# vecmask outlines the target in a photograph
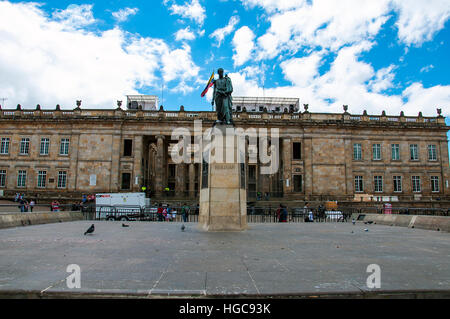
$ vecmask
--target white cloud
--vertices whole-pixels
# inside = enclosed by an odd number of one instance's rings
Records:
[[[189,19],[194,21],[200,25],[202,25],[206,17],[205,10],[201,5],[198,0],[193,0],[189,2],[186,2],[182,5],[172,4],[169,8],[172,14],[179,15],[184,18]],[[167,4],[168,0],[163,3]]]
[[[375,78],[375,79],[370,81],[369,84],[369,88],[374,92],[378,93],[393,87],[393,82],[395,75],[392,71],[396,68],[394,65],[390,65],[389,67],[383,68],[377,71]]]
[[[57,9],[52,15],[55,20],[61,22],[59,23],[67,28],[81,28],[96,22],[96,20],[94,19],[92,11],[93,5],[89,5],[85,4],[83,5],[79,5],[71,4],[64,10]]]
[[[127,20],[128,20],[129,16],[135,15],[139,10],[138,8],[130,8],[126,7],[128,8],[121,9],[117,11],[112,13],[112,16],[119,22],[123,22]]]
[[[439,85],[425,89],[421,83],[414,83],[404,90],[402,94],[408,101],[404,107],[406,112],[416,115],[422,110],[423,115],[436,115],[436,108],[442,108],[443,116],[450,116],[450,85],[445,86]]]
[[[175,34],[175,37],[176,41],[181,41],[185,40],[189,41],[190,40],[194,40],[196,37],[195,33],[190,30],[190,27],[186,27],[186,28],[178,30]]]
[[[243,64],[251,58],[252,52],[254,48],[254,40],[255,36],[251,29],[247,26],[243,26],[235,32],[232,42],[233,46],[233,51],[235,52],[233,56],[234,64],[235,66],[239,66]]]
[[[430,65],[425,66],[420,69],[421,74],[422,73],[424,72],[426,73],[430,71],[430,70],[434,68],[434,65],[430,64]]]
[[[45,108],[59,104],[64,108],[73,108],[77,99],[83,100],[83,107],[90,108],[96,107],[105,108],[115,107],[115,99],[123,99],[126,94],[138,94],[138,90],[145,86],[160,88],[161,81],[160,72],[166,82],[172,82],[171,86],[176,86],[180,78],[186,85],[196,80],[199,69],[191,59],[190,47],[171,48],[164,40],[131,35],[117,28],[95,33],[80,29],[67,29],[67,19],[51,19],[33,3],[21,3],[13,4],[2,0],[0,4],[0,36],[2,40],[2,49],[0,55],[0,96],[8,98],[8,106],[20,104],[30,108],[39,103]]]
[[[318,69],[321,63],[322,53],[318,52],[310,55],[311,56],[300,58],[295,58],[288,60],[284,61],[279,65],[282,69],[286,79],[296,85],[305,86],[309,85],[313,79],[319,75]]]
[[[241,0],[244,5],[245,6],[251,8],[256,7],[254,6],[259,6],[263,8],[269,12],[280,11],[284,11],[298,7],[303,4],[306,0]]]
[[[318,47],[330,49],[336,51],[345,45],[350,45],[376,37],[384,24],[391,16],[394,11],[398,12],[397,26],[399,39],[408,45],[420,45],[425,41],[431,40],[434,34],[443,28],[446,22],[450,17],[450,0],[432,0],[428,1],[418,0],[405,1],[401,0],[339,0],[317,0],[313,1],[299,0],[286,0],[282,1],[272,0],[241,0],[244,5],[250,8],[258,6],[266,11],[270,25],[266,32],[257,39],[259,59],[273,59],[283,51],[296,52],[304,47]]]
[[[174,80],[179,79],[183,81],[197,77],[200,69],[199,67],[195,65],[191,58],[191,51],[190,47],[184,43],[183,48],[174,50],[166,53],[162,55],[161,60],[163,64],[162,73],[163,71],[163,77],[165,82],[169,82]]]
[[[389,0],[374,1],[370,0],[343,0],[339,1],[327,0],[317,0],[311,3],[302,0],[294,9],[274,13],[269,16],[270,27],[265,34],[258,38],[259,59],[273,58],[283,51],[295,52],[304,47],[317,47],[328,48],[335,51],[345,45],[352,44],[374,38],[386,20],[389,7]]]
[[[396,24],[398,28],[398,33],[399,39],[409,45],[420,45],[425,41],[430,41],[435,33],[442,29],[450,16],[450,1],[446,0],[429,0],[425,1],[417,0],[411,0],[407,1],[399,0],[393,0],[393,4],[399,12],[399,18]]]
[[[406,115],[417,115],[420,110],[424,116],[436,116],[436,108],[442,108],[444,115],[449,113],[445,110],[450,110],[450,86],[436,86],[424,89],[421,83],[414,83],[403,91],[397,94],[389,95],[383,94],[384,90],[393,87],[395,64],[375,71],[371,65],[358,59],[361,54],[371,49],[373,43],[366,41],[340,50],[326,73],[320,75],[318,68],[326,51],[314,52],[307,56],[300,58],[294,58],[281,63],[281,67],[286,79],[292,82],[292,85],[268,88],[263,91],[254,74],[253,67],[248,67],[235,73],[230,74],[236,95],[251,96],[298,97],[301,104],[309,104],[311,112],[342,112],[342,105],[349,105],[349,112],[360,115],[365,109],[370,114],[380,114],[384,110],[389,114],[397,115],[403,110]]]
[[[217,29],[209,36],[211,38],[215,38],[217,42],[217,45],[219,48],[221,44],[225,37],[226,36],[234,31],[236,24],[239,23],[239,17],[237,16],[232,16],[229,21],[227,25],[225,27]]]

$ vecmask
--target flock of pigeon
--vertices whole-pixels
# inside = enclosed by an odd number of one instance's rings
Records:
[[[93,224],[85,231],[84,235],[91,234],[94,232],[95,228],[94,224]],[[181,227],[181,231],[184,232],[185,230],[185,228],[184,223]],[[122,227],[129,227],[129,225],[122,223]]]

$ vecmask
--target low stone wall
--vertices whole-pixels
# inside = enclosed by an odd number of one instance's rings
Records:
[[[431,230],[436,230],[450,232],[450,217],[446,216],[434,216],[412,215],[381,214],[361,214],[358,220],[361,220],[365,222],[372,221],[376,224],[395,226],[414,228],[426,229]]]
[[[0,214],[0,229],[4,228],[42,224],[63,222],[80,220],[84,219],[82,212],[38,212],[34,213],[22,213]]]

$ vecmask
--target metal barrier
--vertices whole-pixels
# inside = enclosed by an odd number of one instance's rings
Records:
[[[348,222],[352,213],[347,210],[337,211],[329,211],[319,212],[317,208],[307,208],[307,209],[298,207],[286,208],[287,212],[286,218],[284,218],[278,208],[249,206],[247,209],[247,221],[250,223],[265,223],[288,222],[296,223],[303,222]]]
[[[82,209],[85,219],[94,220],[123,221],[142,221],[165,222],[180,222],[184,221],[183,215],[181,213],[183,207],[175,206],[171,206],[171,211],[164,215],[162,212],[157,212],[159,207],[155,206],[146,207],[132,206],[120,206],[90,205],[92,206],[87,206]],[[198,222],[198,210],[196,206],[188,207],[190,208],[186,218],[186,222]]]
[[[350,222],[352,214],[397,214],[414,215],[437,216],[450,216],[450,209],[446,208],[420,208],[396,207],[384,208],[379,206],[377,207],[340,207],[335,211],[319,211],[318,207],[308,207],[305,211],[305,207],[286,207],[287,213],[286,222],[295,223],[310,221],[310,210],[312,213],[312,222]],[[171,206],[172,212],[167,217],[158,212],[158,207],[154,206],[142,208],[138,206],[98,206],[92,203],[81,204],[65,204],[59,205],[59,211],[82,211],[85,220],[120,220],[125,221],[134,220],[160,222],[175,221],[179,222],[183,221],[183,217],[181,213],[181,206]],[[273,223],[280,222],[280,217],[277,211],[279,207],[262,207],[251,205],[257,203],[249,203],[247,207],[247,221],[250,223]],[[0,213],[21,213],[19,202],[13,202],[10,204],[0,204]],[[199,206],[187,206],[191,209],[187,218],[187,222],[198,222]],[[33,209],[33,212],[51,212],[51,204],[36,204]],[[30,207],[27,212],[31,212]]]

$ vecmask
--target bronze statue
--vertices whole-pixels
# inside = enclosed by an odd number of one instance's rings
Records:
[[[222,124],[233,125],[232,114],[232,98],[231,94],[233,90],[231,79],[227,75],[223,76],[224,70],[221,68],[218,69],[219,78],[214,81],[214,87],[213,96],[211,104],[216,105],[217,119],[216,124]]]

